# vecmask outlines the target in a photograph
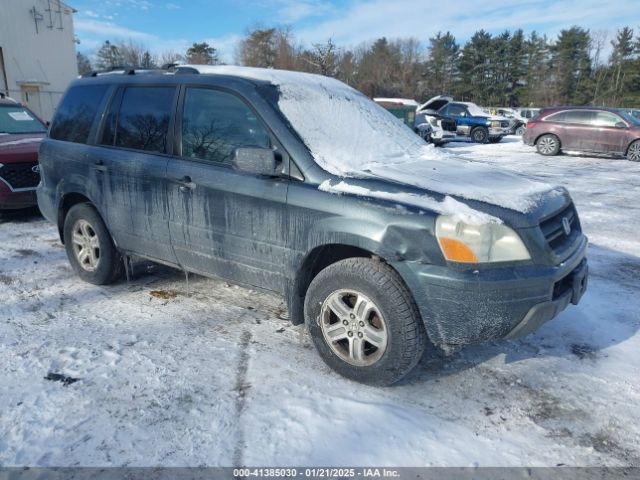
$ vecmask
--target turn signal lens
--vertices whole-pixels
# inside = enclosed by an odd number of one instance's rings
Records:
[[[459,240],[444,237],[438,239],[443,253],[448,260],[465,263],[478,263],[478,259],[470,248]]]

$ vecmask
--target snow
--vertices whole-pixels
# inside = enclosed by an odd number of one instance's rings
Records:
[[[228,74],[251,79],[271,82],[280,88],[279,107],[308,147],[317,163],[331,174],[344,178],[381,178],[418,187],[442,194],[491,203],[522,212],[529,212],[554,188],[550,185],[532,181],[515,174],[509,174],[486,165],[477,165],[444,153],[433,146],[427,144],[393,115],[354,89],[335,79],[318,75],[297,72],[232,66],[194,66],[202,73]]]
[[[440,202],[427,195],[419,195],[401,192],[397,193],[371,190],[357,185],[351,185],[343,181],[334,185],[328,180],[319,185],[319,189],[328,192],[342,194],[352,194],[364,197],[375,198],[397,202],[400,206],[411,205],[441,214],[454,216],[457,219],[471,225],[481,225],[489,223],[503,223],[500,219],[482,212],[473,209],[449,196],[447,196]]]
[[[375,102],[390,103],[394,103],[401,104],[407,106],[409,106],[418,107],[418,103],[415,100],[403,98],[392,98],[382,97],[373,98],[374,103]]]
[[[24,138],[22,139],[4,142],[0,142],[0,144],[4,149],[4,147],[17,145],[33,143],[41,142],[43,138],[41,137],[27,137],[29,138]]]
[[[3,369],[0,385],[0,466],[113,466],[285,465],[436,466],[621,466],[640,465],[640,239],[640,165],[623,160],[567,156],[543,157],[511,136],[499,144],[450,143],[443,151],[524,174],[531,178],[560,184],[570,189],[589,240],[590,286],[580,305],[570,307],[535,333],[517,341],[498,341],[466,348],[446,358],[435,350],[427,353],[413,375],[395,388],[373,388],[347,381],[326,367],[314,350],[303,327],[289,325],[281,298],[193,276],[187,285],[181,272],[138,262],[133,280],[103,287],[82,283],[69,267],[55,227],[34,214],[14,213],[0,218],[0,350]],[[80,379],[69,385],[43,379],[52,372]]]

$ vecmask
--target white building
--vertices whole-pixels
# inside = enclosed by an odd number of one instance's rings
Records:
[[[57,105],[68,83],[78,75],[76,57],[73,17],[75,10],[59,0],[0,0],[0,91],[27,105],[44,120],[50,120]]]

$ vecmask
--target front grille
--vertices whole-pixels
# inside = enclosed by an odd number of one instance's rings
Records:
[[[573,239],[580,233],[580,227],[575,208],[573,204],[569,205],[540,223],[540,227],[544,236],[552,250],[557,253],[561,251],[572,243]],[[565,218],[570,230],[568,235],[565,230],[565,222]]]
[[[456,126],[456,122],[454,120],[446,119],[441,119],[441,125],[443,130],[447,131],[456,132],[457,128]]]
[[[37,187],[40,180],[40,176],[38,172],[32,170],[38,163],[29,163],[27,164],[11,164],[5,165],[0,168],[0,177],[14,190],[33,188]]]

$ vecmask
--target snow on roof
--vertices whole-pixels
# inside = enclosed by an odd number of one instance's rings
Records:
[[[418,104],[415,100],[402,98],[393,98],[379,97],[377,98],[373,98],[374,103],[375,102],[388,103],[397,103],[408,106],[413,106],[417,107],[419,105]]]
[[[278,70],[231,66],[207,66],[193,65],[200,73],[223,74],[270,82],[278,87],[280,92],[278,106],[309,149],[316,162],[326,171],[341,178],[377,178],[466,199],[483,201],[521,212],[531,211],[552,187],[484,164],[464,160],[427,144],[400,120],[358,91],[335,79],[315,74]],[[331,184],[327,184],[324,189],[332,190]],[[375,192],[366,192],[370,196],[375,196]],[[346,188],[343,180],[342,191]],[[411,196],[403,200],[412,200]]]

